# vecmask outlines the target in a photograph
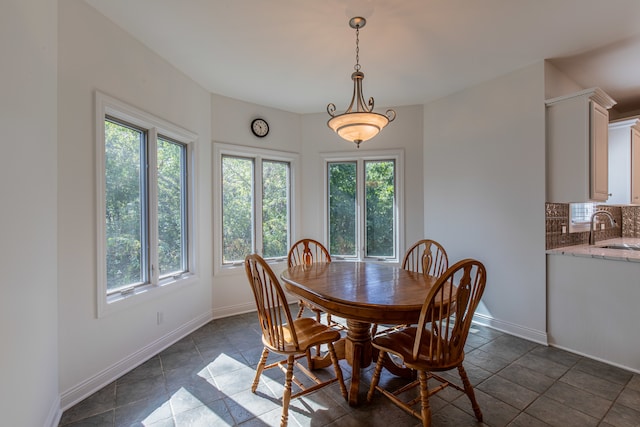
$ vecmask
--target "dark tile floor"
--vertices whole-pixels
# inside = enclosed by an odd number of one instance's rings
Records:
[[[83,426],[279,426],[283,374],[278,370],[269,370],[263,375],[256,395],[249,390],[262,347],[255,312],[212,321],[83,401],[64,412],[59,426]],[[433,426],[597,426],[640,427],[640,375],[556,349],[540,345],[474,324],[468,338],[465,365],[484,416],[484,423],[476,423],[467,396],[449,387],[430,399],[433,412]],[[377,393],[372,403],[351,408],[342,398],[335,382],[330,386],[292,401],[289,411],[289,426],[416,426],[420,423]],[[364,401],[373,366],[364,371],[360,399]],[[381,383],[391,384],[403,381],[384,373]],[[342,363],[345,380],[351,376],[349,365]]]

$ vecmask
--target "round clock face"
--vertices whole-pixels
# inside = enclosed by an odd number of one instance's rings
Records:
[[[263,137],[267,135],[269,131],[269,127],[267,123],[264,119],[256,119],[252,121],[251,127],[252,131],[255,135],[259,137]]]

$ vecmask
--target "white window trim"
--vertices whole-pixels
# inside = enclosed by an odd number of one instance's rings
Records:
[[[365,226],[364,221],[358,221],[357,240],[360,244],[358,248],[356,257],[345,257],[344,260],[391,263],[401,263],[403,254],[401,248],[404,248],[404,150],[399,149],[395,150],[353,151],[320,153],[323,163],[323,234],[329,243],[329,230],[328,223],[329,219],[328,192],[328,163],[333,162],[350,162],[357,161],[357,171],[363,170],[362,165],[364,161],[379,160],[394,160],[396,169],[396,204],[394,213],[397,223],[397,233],[395,237],[396,253],[394,258],[379,259],[374,257],[365,257],[364,239],[365,233]],[[363,216],[364,198],[364,181],[358,175],[357,186],[357,214],[359,218]]]
[[[111,97],[96,90],[95,94],[96,132],[96,150],[97,260],[97,314],[98,318],[123,310],[196,282],[198,278],[197,269],[197,246],[196,235],[197,212],[196,165],[198,135]],[[105,140],[104,123],[106,115],[149,130],[149,138],[156,138],[158,134],[187,145],[187,232],[188,272],[177,278],[167,278],[161,281],[158,280],[157,272],[152,274],[151,284],[134,288],[131,292],[107,296],[106,261],[106,225],[104,220],[106,183],[105,178]],[[150,215],[151,241],[155,240],[156,205],[150,203]],[[158,249],[151,247],[149,257],[153,257]],[[151,200],[155,198],[155,194],[150,194]]]
[[[297,235],[297,205],[300,198],[298,193],[299,189],[297,182],[299,159],[299,155],[296,153],[277,150],[264,149],[218,142],[214,142],[213,155],[213,193],[214,215],[214,275],[220,275],[244,273],[244,264],[240,262],[232,264],[223,264],[222,247],[222,194],[222,177],[221,160],[223,155],[243,157],[265,160],[270,160],[288,162],[290,166],[290,227],[289,233],[290,239]],[[261,210],[256,209],[256,223],[261,223]],[[270,264],[285,261],[286,259],[269,260]],[[255,244],[261,248],[261,242],[256,238]],[[262,191],[259,187],[258,191]]]

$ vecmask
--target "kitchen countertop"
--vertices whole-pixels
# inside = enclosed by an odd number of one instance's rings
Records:
[[[623,261],[640,262],[640,250],[630,250],[603,248],[602,246],[617,244],[621,244],[632,245],[640,247],[640,238],[616,238],[598,241],[593,245],[579,245],[569,246],[552,249],[546,251],[547,254],[564,255],[596,258]]]

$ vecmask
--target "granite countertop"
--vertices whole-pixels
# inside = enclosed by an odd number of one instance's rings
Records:
[[[601,247],[615,244],[618,245],[623,244],[637,246],[640,248],[640,238],[616,238],[599,241],[596,241],[595,245],[576,245],[557,248],[545,251],[547,254],[564,255],[586,257],[623,261],[640,262],[640,250],[630,250],[605,248]]]

